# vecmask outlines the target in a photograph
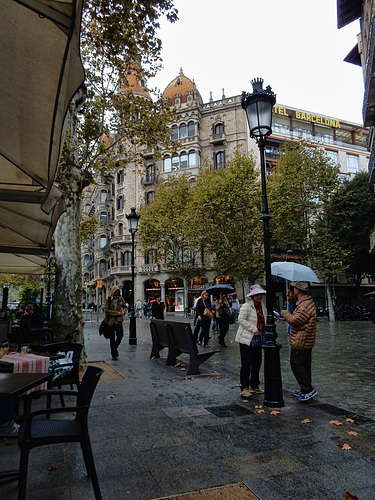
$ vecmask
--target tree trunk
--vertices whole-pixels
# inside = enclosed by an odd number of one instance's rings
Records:
[[[328,317],[329,321],[335,321],[335,314],[333,300],[332,291],[332,287],[328,283],[326,284],[327,300],[329,316]]]
[[[52,327],[57,340],[62,340],[67,333],[75,333],[74,341],[83,343],[82,286],[81,251],[80,228],[80,216],[81,192],[65,193],[66,211],[59,219],[54,236],[55,242],[55,252],[56,270],[53,315],[52,313]]]

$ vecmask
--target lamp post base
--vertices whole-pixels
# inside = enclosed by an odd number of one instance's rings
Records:
[[[280,354],[279,352],[282,346],[276,343],[270,344],[263,344],[264,356],[264,366],[265,390],[264,405],[270,407],[284,407],[281,376],[280,358]]]
[[[136,317],[134,308],[131,308],[131,310],[129,316],[129,345],[137,345],[136,325]]]

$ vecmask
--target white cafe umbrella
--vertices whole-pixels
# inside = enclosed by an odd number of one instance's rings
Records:
[[[318,278],[314,271],[310,267],[292,262],[283,261],[281,262],[275,262],[271,264],[271,274],[275,276],[283,278],[290,281],[298,281],[319,282]]]

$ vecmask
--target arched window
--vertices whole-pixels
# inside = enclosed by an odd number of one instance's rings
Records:
[[[179,164],[180,162],[179,157],[178,155],[174,155],[173,157],[172,155],[172,168],[173,170],[177,170],[179,168]]]
[[[107,217],[107,213],[103,211],[103,212],[100,213],[100,222],[102,226],[103,226],[106,221]]]
[[[121,222],[118,226],[118,233],[120,236],[123,235],[123,225]]]
[[[155,250],[150,250],[145,256],[145,264],[155,264],[156,262],[156,257]]]
[[[190,121],[188,124],[188,137],[192,137],[195,136],[195,125],[193,121]]]
[[[122,183],[124,180],[124,172],[125,171],[121,170],[117,172],[117,183]]]
[[[225,167],[225,163],[224,152],[219,152],[215,154],[215,168],[220,169],[218,168],[223,168]]]
[[[117,209],[120,210],[118,209],[123,209],[123,196],[119,196],[117,199]]]
[[[148,165],[146,169],[146,182],[154,182],[155,180],[155,166],[153,165]]]
[[[126,251],[121,253],[121,266],[131,266],[132,264],[132,255],[130,251]]]
[[[155,195],[154,191],[151,191],[146,193],[146,201],[147,205],[151,204],[155,197]]]
[[[187,137],[187,129],[186,124],[182,124],[180,125],[179,134],[179,138],[182,139]]]
[[[195,152],[196,151],[193,150],[189,151],[188,160],[188,164],[189,168],[193,168],[196,167],[196,157]]]
[[[107,192],[106,190],[102,190],[100,193],[100,203],[105,203],[107,196]]]
[[[84,264],[86,267],[89,261],[90,261],[90,257],[89,254],[85,254],[84,259]]]
[[[171,159],[169,156],[164,158],[164,172],[171,172]]]
[[[188,157],[186,153],[187,152],[182,152],[180,156],[180,167],[181,169],[185,169],[188,168]]]
[[[104,248],[107,243],[107,239],[106,235],[101,235],[100,238],[100,249]]]
[[[172,131],[172,135],[171,139],[174,140],[178,140],[178,129],[177,125],[173,125],[171,129]]]
[[[223,124],[221,123],[217,124],[216,123],[214,130],[214,134],[216,135],[223,134],[224,130]]]

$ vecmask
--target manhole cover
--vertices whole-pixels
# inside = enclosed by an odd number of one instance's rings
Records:
[[[235,405],[229,405],[213,407],[206,407],[205,409],[214,415],[220,418],[230,417],[237,416],[242,416],[247,415],[252,412],[251,411],[239,405],[233,404]]]

